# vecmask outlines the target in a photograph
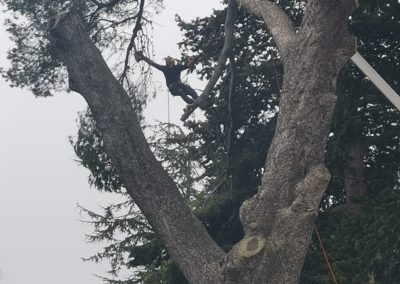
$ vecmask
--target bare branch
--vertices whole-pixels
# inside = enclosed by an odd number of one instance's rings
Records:
[[[241,5],[252,13],[257,16],[262,17],[278,48],[281,53],[284,60],[289,48],[288,45],[295,37],[295,31],[293,23],[287,14],[276,4],[272,2],[263,0],[237,0]]]
[[[129,61],[129,56],[131,52],[134,47],[134,42],[141,27],[141,22],[143,15],[145,0],[141,0],[140,3],[138,14],[136,15],[137,17],[136,23],[133,29],[131,38],[126,53],[125,59],[124,68],[119,80],[122,83],[126,75],[126,73],[129,67],[128,65]]]
[[[203,92],[196,100],[193,104],[187,106],[184,113],[181,118],[181,121],[185,121],[195,109],[199,107],[205,103],[210,95],[213,88],[222,74],[227,59],[232,51],[233,47],[234,39],[234,25],[237,15],[237,5],[235,0],[229,0],[228,5],[227,14],[224,27],[225,37],[223,48],[219,57],[217,66],[215,67],[214,71]]]
[[[109,23],[110,24],[109,27],[115,26],[119,26],[128,22],[134,20],[138,17],[138,14],[130,17],[127,17],[119,21],[112,20],[105,18],[103,18],[99,17],[98,21],[101,22]]]
[[[91,2],[97,6],[98,6],[99,9],[110,7],[111,7],[117,4],[117,3],[121,1],[122,0],[111,0],[110,2],[104,3],[101,2],[96,0],[90,0]]]

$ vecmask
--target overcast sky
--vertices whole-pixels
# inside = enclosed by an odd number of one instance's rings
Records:
[[[0,258],[1,284],[66,284],[79,283],[92,284],[102,282],[92,274],[102,274],[107,268],[106,264],[101,265],[81,262],[81,257],[89,256],[97,251],[96,246],[86,243],[85,233],[90,233],[90,229],[81,223],[77,203],[94,210],[101,204],[106,204],[115,197],[109,194],[99,194],[87,184],[88,171],[77,165],[73,151],[68,141],[68,136],[76,134],[77,128],[76,124],[77,112],[83,110],[86,105],[83,99],[77,93],[59,94],[52,98],[37,99],[25,90],[9,88],[6,82],[0,77],[0,162]],[[220,1],[210,0],[187,0],[181,1],[165,0],[166,10],[156,17],[155,34],[155,49],[157,62],[167,55],[179,57],[179,51],[175,43],[179,41],[180,34],[173,16],[178,12],[185,20],[208,15],[212,9],[221,7]],[[167,121],[168,96],[163,86],[164,80],[158,73],[154,81],[163,88],[156,100],[151,103],[146,113],[146,117],[149,122],[156,120]],[[1,27],[0,66],[6,66],[6,51],[12,46],[2,25]],[[180,99],[170,97],[171,121],[177,121],[184,106]],[[193,75],[188,78],[193,86],[201,89],[202,83],[195,80]],[[0,21],[3,22],[4,16],[0,14]]]

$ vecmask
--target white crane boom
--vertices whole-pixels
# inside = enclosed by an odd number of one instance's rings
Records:
[[[355,64],[372,82],[386,97],[400,112],[400,97],[374,69],[357,51],[351,59]]]

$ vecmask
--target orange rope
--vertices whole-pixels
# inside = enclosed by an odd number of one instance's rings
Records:
[[[330,263],[324,248],[322,241],[320,237],[319,232],[316,226],[314,224],[314,229],[316,233],[317,239],[318,239],[322,254],[327,265],[330,273],[332,277],[333,283],[338,284],[335,274]]]

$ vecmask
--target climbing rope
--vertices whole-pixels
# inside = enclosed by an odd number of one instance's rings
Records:
[[[167,113],[168,125],[170,125],[170,96],[168,93],[167,98]]]
[[[319,233],[318,229],[316,225],[314,225],[314,230],[316,234],[318,240],[322,255],[323,255],[324,260],[327,265],[334,284],[338,284],[335,274],[329,260],[325,250],[324,247],[322,240]]]

